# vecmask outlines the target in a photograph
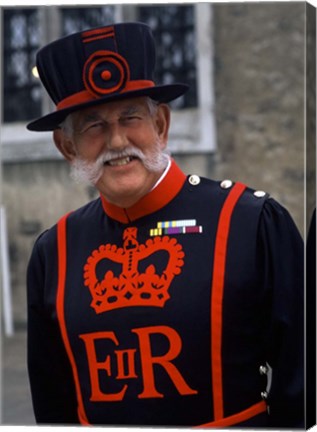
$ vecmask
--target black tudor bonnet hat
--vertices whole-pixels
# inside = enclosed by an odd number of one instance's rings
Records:
[[[145,23],[120,23],[76,33],[57,40],[45,46],[37,52],[36,64],[41,81],[56,106],[56,111],[31,122],[26,126],[31,131],[48,131],[56,129],[69,113],[91,106],[121,99],[142,96],[148,96],[159,102],[168,102],[184,94],[188,89],[187,84],[180,84],[156,85],[153,80],[153,75],[155,64],[155,45],[151,30]]]

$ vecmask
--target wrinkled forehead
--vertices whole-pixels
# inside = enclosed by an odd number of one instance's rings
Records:
[[[107,103],[91,107],[82,110],[76,111],[73,115],[73,120],[75,124],[87,121],[101,118],[105,120],[109,120],[117,118],[124,115],[131,115],[137,113],[147,113],[148,111],[147,97],[140,97],[136,98],[112,102]]]

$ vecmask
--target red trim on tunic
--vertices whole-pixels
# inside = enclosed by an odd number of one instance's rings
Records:
[[[223,419],[224,415],[223,400],[222,363],[222,317],[223,297],[226,261],[227,249],[227,242],[230,228],[231,218],[234,208],[238,200],[246,188],[246,186],[240,183],[236,183],[230,191],[223,206],[220,214],[215,243],[215,247],[213,269],[213,275],[211,291],[211,364],[213,400],[213,409],[215,421]]]
[[[200,428],[221,427],[226,427],[236,425],[253,417],[261,413],[266,412],[267,408],[266,402],[262,400],[256,404],[255,404],[247,409],[242,411],[238,413],[212,422],[197,426],[196,428]]]
[[[63,340],[68,357],[72,368],[76,391],[78,404],[78,414],[81,424],[85,425],[89,425],[89,423],[85,411],[80,386],[77,368],[68,337],[66,326],[64,311],[64,300],[67,264],[66,226],[68,213],[59,220],[57,227],[57,235],[58,257],[58,280],[56,304],[57,316]]]
[[[173,160],[171,166],[165,177],[158,186],[151,191],[130,208],[124,209],[108,202],[105,197],[101,196],[102,203],[104,210],[108,216],[122,223],[128,223],[159,210],[169,203],[180,191],[186,180],[186,176],[176,164]]]

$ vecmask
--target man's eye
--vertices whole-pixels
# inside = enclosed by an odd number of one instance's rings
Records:
[[[141,119],[141,117],[136,115],[132,115],[134,116],[128,116],[123,118],[122,121],[125,122],[132,122],[137,121]]]
[[[98,128],[99,127],[103,127],[103,123],[101,122],[96,122],[98,123],[94,123],[89,126],[88,129]]]
[[[101,122],[98,122],[90,124],[83,128],[82,133],[85,133],[91,131],[98,130],[96,129],[101,128],[103,127],[103,123]]]

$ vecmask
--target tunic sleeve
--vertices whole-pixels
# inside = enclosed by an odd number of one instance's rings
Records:
[[[267,319],[268,326],[267,335],[267,361],[272,370],[271,383],[267,401],[269,406],[270,424],[275,427],[293,428],[304,427],[304,269],[304,258],[303,241],[289,213],[273,199],[268,199],[264,206],[259,228],[259,245],[258,256],[261,262],[259,266],[263,269],[262,280],[265,289],[269,293],[270,303]]]
[[[306,332],[306,398],[307,402],[306,407],[306,429],[315,426],[316,422],[316,209],[314,209],[310,222],[307,239],[306,248]]]
[[[28,335],[27,352],[28,370],[35,418],[37,423],[46,424],[58,423],[63,424],[78,424],[76,397],[71,369],[65,351],[56,319],[53,319],[54,312],[48,310],[45,298],[46,292],[52,289],[47,287],[54,281],[47,281],[45,277],[46,271],[46,261],[38,240],[35,245],[29,262],[27,276],[28,322]]]

